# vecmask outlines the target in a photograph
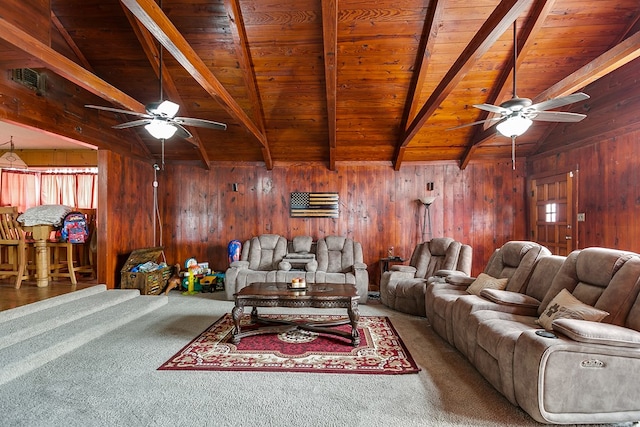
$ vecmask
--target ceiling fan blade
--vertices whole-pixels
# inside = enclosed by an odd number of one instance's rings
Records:
[[[570,123],[573,122],[578,122],[584,119],[587,115],[577,113],[565,112],[555,112],[552,111],[548,112],[539,112],[532,114],[531,119],[535,121],[560,122]]]
[[[176,135],[182,138],[187,139],[191,138],[192,134],[185,128],[179,124],[175,123],[172,124],[177,128]]]
[[[464,124],[454,127],[446,129],[447,131],[472,126],[479,124],[485,123],[498,120],[500,120],[504,117],[494,117],[492,118]]]
[[[132,115],[134,115],[140,117],[150,118],[152,117],[144,113],[142,113],[126,110],[108,107],[95,105],[85,105],[86,108],[90,108],[117,113]]]
[[[567,96],[552,99],[535,104],[527,108],[538,111],[545,111],[551,109],[553,109],[591,98],[586,93],[578,92]]]
[[[499,114],[509,114],[511,111],[503,107],[484,103],[486,104],[474,104],[473,106],[476,108],[486,111]]]
[[[153,120],[151,119],[142,119],[140,120],[136,120],[116,125],[112,126],[112,128],[117,129],[124,129],[133,127],[138,126],[140,126],[148,124]]]
[[[202,119],[191,118],[183,117],[176,117],[170,120],[170,121],[177,124],[182,125],[192,126],[223,130],[227,130],[227,125],[223,123]]]

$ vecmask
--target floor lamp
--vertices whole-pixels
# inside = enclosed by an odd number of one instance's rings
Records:
[[[436,196],[430,196],[428,197],[424,197],[419,200],[425,207],[424,217],[422,227],[422,241],[426,241],[425,238],[425,228],[428,220],[429,225],[428,230],[430,238],[432,238],[432,228],[430,214],[430,208],[431,204],[436,200]]]

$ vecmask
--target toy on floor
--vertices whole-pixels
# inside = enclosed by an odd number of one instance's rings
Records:
[[[198,264],[196,258],[189,258],[185,263],[185,267],[187,268],[188,286],[187,291],[182,293],[184,295],[193,295],[199,292],[195,290],[196,272],[202,268]]]
[[[181,284],[180,271],[180,264],[175,264],[174,269],[172,276],[168,279],[167,286],[165,291],[165,295],[168,295],[169,291],[175,288],[179,288],[180,284]]]

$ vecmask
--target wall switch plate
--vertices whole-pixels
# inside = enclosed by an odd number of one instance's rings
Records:
[[[577,216],[577,221],[580,222],[584,222],[585,220],[585,213],[578,213]]]

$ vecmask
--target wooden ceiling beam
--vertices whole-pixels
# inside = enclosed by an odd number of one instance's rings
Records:
[[[546,90],[534,99],[534,103],[541,102],[547,99],[568,95],[583,88],[598,79],[612,72],[640,56],[640,33],[639,31],[621,42],[617,45],[567,77]],[[552,126],[546,134],[536,144],[532,152],[536,154],[553,129]]]
[[[614,47],[601,55],[578,70],[544,91],[532,100],[535,103],[558,97],[569,95],[583,88],[598,79],[612,72],[640,56],[640,32],[637,32]]]
[[[45,67],[71,82],[100,97],[119,106],[129,110],[144,113],[145,109],[144,105],[93,74],[79,65],[0,17],[0,38],[15,48],[32,56]]]
[[[411,83],[409,90],[401,127],[405,132],[410,121],[415,115],[419,107],[419,99],[427,76],[428,64],[437,38],[438,30],[441,24],[444,6],[444,1],[440,0],[433,0],[430,4],[424,24],[423,31],[418,50],[417,59],[413,74],[414,78]]]
[[[401,126],[400,128],[402,132],[406,132],[411,119],[414,118],[419,107],[419,101],[427,74],[428,64],[437,36],[442,17],[444,1],[434,0],[428,9],[418,50],[417,59],[412,81],[408,91],[407,100],[405,104]],[[398,171],[405,155],[406,146],[399,144],[396,148],[394,159],[394,169]]]
[[[394,162],[395,171],[400,169],[406,147],[440,105],[450,94],[476,63],[530,4],[530,0],[503,0],[496,8],[482,26],[443,78],[407,129],[399,144]]]
[[[256,125],[208,68],[182,35],[153,0],[120,0],[165,48],[206,91],[236,120],[255,137],[265,150],[269,151],[266,136]]]
[[[59,53],[0,17],[0,39],[17,49],[33,57],[42,67],[50,70],[87,91],[123,108],[139,112],[145,112],[144,105],[93,74],[92,72]],[[136,142],[139,147],[149,157],[151,154],[148,148],[140,139],[136,137]],[[67,43],[71,42],[70,47],[75,46],[75,42],[69,37],[69,40],[63,35]],[[84,56],[76,46],[77,54],[80,61]],[[85,65],[90,65],[85,57]],[[57,29],[59,25],[54,23]]]
[[[56,30],[58,31],[69,47],[74,53],[82,66],[89,71],[93,72],[92,67],[84,55],[68,32],[64,27],[56,15],[52,10],[51,13],[51,20]]]
[[[184,105],[174,81],[170,73],[164,65],[160,66],[162,59],[154,38],[129,10],[123,6],[123,10],[151,65],[157,77],[162,78],[163,88],[167,93],[169,98],[173,99],[177,103],[182,106]],[[207,170],[210,170],[209,160],[208,155],[198,134],[196,129],[190,128],[193,137],[185,140],[192,144],[197,148],[199,156]],[[162,76],[160,76],[160,69],[162,69]]]
[[[337,115],[336,111],[337,107],[337,69],[336,65],[337,47],[337,35],[338,15],[337,0],[322,0],[322,7],[323,38],[324,52],[324,66],[325,82],[327,105],[328,130],[329,148],[329,169],[333,171],[336,169],[336,158],[337,136],[336,125]]]
[[[537,0],[533,7],[528,20],[518,37],[518,53],[515,66],[517,71],[530,50],[534,47],[536,37],[557,0]],[[502,71],[493,88],[492,92],[485,102],[489,104],[496,104],[505,97],[506,93],[511,90],[513,95],[513,86],[510,84],[513,78],[513,66],[505,66]],[[471,139],[460,161],[460,168],[465,169],[469,163],[474,153],[481,144],[479,141],[485,142],[488,139],[481,139],[484,131],[487,127],[478,126]],[[479,121],[488,119],[491,113],[482,110],[477,120]],[[513,52],[509,58],[508,64],[513,64]]]
[[[241,8],[238,0],[225,0],[224,4],[230,21],[233,25],[230,26],[233,37],[236,53],[240,67],[243,73],[252,109],[255,122],[262,133],[266,135],[266,128],[265,124],[264,111],[255,74],[247,35]],[[262,153],[267,170],[273,170],[273,162],[270,151],[267,146],[262,146]]]

